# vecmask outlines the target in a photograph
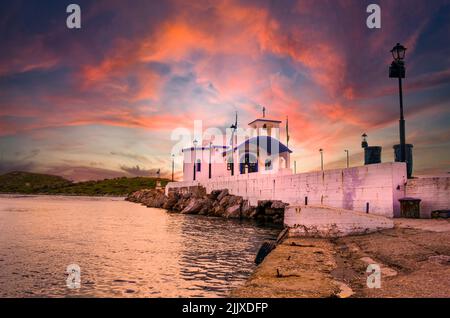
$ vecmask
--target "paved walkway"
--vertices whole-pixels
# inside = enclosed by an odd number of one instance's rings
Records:
[[[439,232],[446,232],[450,231],[450,219],[394,219],[394,223],[395,227],[400,228],[410,228],[422,230],[426,231]]]
[[[231,296],[238,297],[358,297],[366,298],[381,297],[450,297],[450,226],[450,222],[444,219],[428,220],[404,219],[395,219],[395,228],[366,235],[350,236],[335,239],[301,238],[288,238],[271,252],[250,278],[245,285],[233,291]],[[371,289],[367,287],[367,264],[378,264],[381,269],[381,288]]]

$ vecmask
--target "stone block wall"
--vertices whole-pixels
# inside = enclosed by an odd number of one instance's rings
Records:
[[[293,174],[275,174],[271,175],[249,174],[235,176],[221,177],[199,182],[179,182],[169,183],[166,188],[166,193],[172,188],[200,185],[206,188],[208,193],[214,190],[227,189],[230,194],[241,196],[255,206],[259,200],[279,200],[292,205],[304,205],[306,199],[309,205],[324,205],[332,207],[365,212],[368,205],[370,214],[392,217],[399,214],[399,207],[398,198],[403,197],[405,192],[404,188],[406,181],[406,168],[405,163],[385,163],[368,165],[357,167]]]
[[[422,200],[420,204],[421,208],[421,218],[430,218],[432,211],[441,210],[450,210],[450,176],[442,176],[440,177],[421,177],[408,180],[405,189],[405,196],[418,198]]]

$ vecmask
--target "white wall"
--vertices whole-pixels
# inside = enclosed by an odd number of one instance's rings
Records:
[[[198,147],[195,152],[188,149],[183,151],[183,181],[193,181],[194,155],[196,160],[201,160],[201,172],[196,171],[196,181],[204,181],[209,179],[209,159],[210,153],[209,148],[203,147]],[[218,146],[214,146],[211,152],[212,172],[212,177],[226,176],[230,173],[227,170],[227,166],[222,154],[226,150],[222,147]]]
[[[377,215],[323,206],[312,206],[288,206],[285,210],[284,219],[284,223],[289,229],[289,236],[293,237],[298,236],[329,237],[339,237],[349,235],[363,234],[386,229],[393,228],[394,224],[392,219]]]
[[[292,205],[304,204],[306,196],[309,205],[325,205],[333,207],[366,212],[366,203],[369,203],[369,213],[391,217],[399,214],[399,207],[398,198],[403,197],[404,193],[402,187],[406,181],[406,167],[404,163],[382,163],[344,169],[338,169],[296,174],[292,174],[287,170],[274,174],[268,175],[250,174],[217,178],[198,182],[179,182],[169,183],[166,188],[167,193],[168,188],[201,185],[205,187],[208,193],[213,190],[220,189],[228,189],[231,194],[238,195],[250,200],[252,205],[256,205],[258,200],[281,200]]]
[[[421,217],[428,218],[431,216],[431,212],[437,210],[450,210],[450,176],[443,176],[441,177],[421,177],[408,180],[405,189],[405,195],[409,197],[421,198]]]

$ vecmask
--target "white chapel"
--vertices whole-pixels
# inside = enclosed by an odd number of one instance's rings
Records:
[[[292,173],[290,166],[290,155],[292,152],[288,147],[279,141],[279,132],[281,121],[265,118],[265,113],[263,110],[263,118],[256,119],[248,124],[251,132],[251,136],[245,136],[242,141],[235,135],[232,136],[229,145],[217,145],[197,146],[195,142],[193,147],[183,149],[183,181],[203,181],[220,177],[235,176],[250,174],[288,174]],[[235,125],[231,127],[237,129],[237,119]]]

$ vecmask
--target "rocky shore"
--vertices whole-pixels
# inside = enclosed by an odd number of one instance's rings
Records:
[[[284,211],[287,204],[277,200],[259,200],[257,206],[251,206],[248,200],[243,199],[242,197],[230,194],[227,189],[221,190],[215,190],[207,195],[205,187],[195,186],[175,189],[171,189],[167,196],[162,190],[149,189],[147,190],[141,190],[131,193],[126,199],[127,201],[140,203],[148,207],[157,208],[162,208],[174,212],[185,214],[194,214],[239,219],[248,219],[275,224],[283,224],[284,215]]]

